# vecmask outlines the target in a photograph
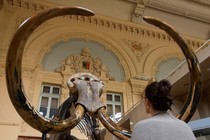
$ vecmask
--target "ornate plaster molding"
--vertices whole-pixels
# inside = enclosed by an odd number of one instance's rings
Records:
[[[94,16],[95,17],[85,17],[73,15],[70,16],[69,15],[67,19],[73,22],[85,23],[85,24],[97,27],[100,27],[104,29],[108,29],[120,32],[131,34],[135,36],[139,36],[142,38],[147,38],[160,41],[164,41],[168,43],[175,43],[173,39],[167,34],[163,32],[160,31],[160,32],[149,30],[145,28],[141,28],[140,26],[135,26],[124,24],[114,21],[109,20]],[[185,39],[186,42],[193,45],[193,47],[195,47],[199,48],[202,44],[204,42],[200,42],[193,40],[189,39]],[[184,36],[183,38],[185,38]]]
[[[139,4],[139,2],[136,6],[136,7],[132,16],[132,17],[131,21],[135,23],[140,23],[140,22],[142,18],[145,7],[145,5],[143,4]]]
[[[105,65],[100,58],[94,58],[91,56],[91,52],[89,48],[83,48],[81,54],[79,55],[73,55],[75,54],[66,57],[64,61],[63,59],[61,63],[62,64],[60,67],[55,69],[55,72],[57,72],[61,74],[61,75],[65,75],[66,72],[69,76],[75,74],[73,73],[86,72],[91,73],[94,75],[95,75],[101,79],[106,79],[113,80],[109,73],[109,70]]]
[[[194,51],[198,50],[203,44],[204,43],[190,40],[186,40],[186,41],[191,49]],[[205,45],[206,48],[208,45]]]
[[[130,47],[130,48],[136,56],[138,60],[139,63],[141,59],[141,58],[146,51],[147,50],[151,47],[153,46],[151,44],[137,41],[130,40],[124,39],[121,40],[123,41],[127,44],[126,45]]]
[[[69,16],[64,16],[59,18],[64,19],[70,20],[73,22],[80,22],[94,26],[100,27],[117,31],[127,33],[129,33],[143,37],[147,37],[168,41],[172,40],[171,39],[167,34],[161,32],[157,32],[151,31],[150,30],[139,27],[135,27],[130,25],[123,24],[115,21],[112,21],[98,17],[94,16],[95,17],[86,17],[80,16],[73,15]],[[20,1],[12,0],[7,0],[7,5],[9,5],[15,8],[20,8],[27,9],[30,11],[36,11],[38,12],[45,9],[53,7],[54,5],[47,6],[45,2],[45,4],[39,2],[35,3],[25,1],[21,0]],[[195,13],[188,11],[182,9],[181,11],[179,7],[177,7],[168,5],[161,2],[157,2],[152,0],[148,1],[149,2],[144,1],[144,4],[159,7],[160,9],[164,9],[168,8],[168,10],[170,10],[175,9],[173,10],[175,13],[179,13],[190,16],[194,16],[193,15],[198,18],[200,16],[196,13]],[[137,8],[134,13],[134,17],[138,16],[140,15],[141,17],[142,9],[142,2],[141,0],[140,4],[137,4]],[[17,28],[20,24],[27,17],[18,17],[16,20],[16,26]],[[210,22],[210,17],[208,16],[207,15],[207,19],[209,19],[209,24]],[[43,27],[48,25],[44,24],[46,25],[42,25]],[[133,21],[137,19],[133,18]]]
[[[155,0],[151,0],[148,4],[147,6],[151,7],[165,11],[180,15],[194,19],[208,23],[210,23],[210,16],[208,14],[202,13],[197,12],[195,9],[190,9],[186,10],[184,7],[180,6],[179,7],[177,6],[172,5],[168,3],[164,3],[160,1]]]
[[[139,63],[141,59],[141,58],[144,54],[146,51],[147,50],[151,48],[152,46],[151,44],[138,41],[132,40],[122,39],[122,42],[123,40],[126,44],[127,45],[128,45],[136,56],[138,60]],[[194,51],[196,51],[202,44],[201,42],[191,41],[193,40],[188,40],[185,42],[187,42],[190,48]]]
[[[96,36],[90,34],[78,33],[69,33],[61,35],[60,35],[53,39],[49,41],[48,42],[42,49],[38,55],[35,63],[38,64],[42,63],[41,62],[41,60],[45,54],[50,52],[51,51],[51,47],[55,44],[61,41],[68,41],[69,39],[76,38],[84,39],[88,41],[95,41],[103,45],[107,50],[111,50],[111,52],[113,52],[120,61],[118,64],[122,66],[124,70],[125,76],[125,80],[127,80],[131,77],[131,73],[125,59],[122,55],[116,48],[117,47],[113,47],[113,45],[105,40]]]
[[[5,2],[5,6],[9,9],[25,9],[29,11],[35,12],[39,12],[38,11],[46,9],[51,7],[54,5],[49,6],[45,4],[41,3],[36,3],[24,0],[4,0]]]
[[[185,17],[191,18],[197,20],[208,23],[210,23],[210,17],[209,13],[199,12],[189,6],[188,5],[188,9],[186,9],[187,4],[179,4],[173,5],[177,2],[175,1],[171,2],[173,1],[157,0],[127,0],[127,1],[139,4],[142,4],[142,2],[145,6],[145,8],[148,7],[154,8],[160,10],[169,12],[174,14],[181,15]],[[210,1],[208,0],[192,0],[194,1],[208,6],[210,5]],[[134,13],[133,17],[135,15],[135,11]],[[190,3],[191,2],[187,3],[190,4]]]
[[[95,16],[91,17],[85,17],[76,15],[73,15],[69,16],[65,16],[56,18],[59,20],[68,20],[72,22],[73,23],[80,23],[99,28],[107,29],[112,30],[118,32],[122,32],[126,34],[130,34],[135,36],[139,36],[142,38],[149,38],[161,41],[169,42],[174,43],[170,36],[165,33],[160,31],[160,32],[149,30],[140,26],[124,24],[117,21],[112,20],[108,19],[103,19],[105,18]],[[27,18],[25,17],[18,17],[16,18],[15,31],[19,25]],[[194,47],[200,48],[198,47],[202,45],[202,42],[195,41],[190,39],[186,39],[186,41],[191,43],[192,44],[197,45]],[[53,24],[54,23],[46,22],[39,27],[38,30],[40,30],[44,28]]]

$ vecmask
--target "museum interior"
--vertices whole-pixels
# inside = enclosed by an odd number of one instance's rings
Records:
[[[159,20],[173,28],[184,41],[195,56],[201,75],[201,88],[195,90],[199,97],[198,103],[192,115],[187,123],[191,128],[198,140],[210,140],[210,0],[58,0],[0,0],[0,87],[1,91],[0,104],[0,135],[2,140],[39,140],[43,139],[43,134],[29,125],[24,117],[28,117],[19,114],[11,101],[11,97],[8,91],[13,85],[8,84],[7,77],[11,77],[8,73],[8,69],[13,63],[12,59],[16,59],[17,55],[10,55],[10,64],[8,61],[8,53],[12,45],[14,50],[16,43],[11,43],[19,30],[28,22],[30,26],[36,28],[32,31],[21,35],[24,39],[19,38],[19,45],[27,39],[23,50],[19,53],[23,53],[21,61],[21,79],[24,95],[32,107],[32,109],[37,111],[39,115],[48,120],[52,120],[57,112],[60,105],[70,97],[71,93],[67,82],[71,76],[77,73],[90,73],[100,79],[104,84],[101,91],[100,100],[106,108],[106,112],[112,121],[116,124],[132,132],[134,125],[138,122],[151,116],[146,114],[143,102],[144,88],[153,80],[159,81],[163,79],[169,80],[172,84],[172,89],[173,103],[171,112],[175,117],[185,107],[186,101],[190,98],[193,80],[192,75],[195,68],[190,65],[187,60],[179,45],[167,32],[145,21],[143,17],[151,17]],[[68,14],[49,18],[45,21],[36,27],[30,19],[37,19],[33,22],[46,19],[51,13],[47,12],[38,18],[35,18],[38,14],[53,8],[66,8],[64,7],[77,8],[81,8],[89,10],[94,14],[90,16],[72,14]],[[70,134],[81,140],[91,140],[89,134],[83,128],[83,123],[77,125],[71,130]],[[98,122],[98,129],[103,130],[105,140],[116,140],[120,139],[115,136],[107,130],[101,122],[96,118]],[[46,139],[50,139],[54,134],[46,133]],[[191,113],[187,108],[184,113]]]

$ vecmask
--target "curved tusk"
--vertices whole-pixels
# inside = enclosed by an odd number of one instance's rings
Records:
[[[8,92],[11,100],[16,110],[19,114],[29,125],[38,130],[44,133],[58,132],[66,130],[73,127],[77,125],[77,123],[81,120],[84,115],[84,108],[80,105],[77,106],[74,114],[69,118],[65,120],[61,121],[55,121],[42,117],[30,104],[25,97],[24,92],[24,88],[22,84],[21,69],[22,58],[25,45],[27,40],[33,31],[41,24],[47,20],[58,16],[69,15],[76,14],[74,15],[92,16],[95,14],[91,11],[80,7],[58,7],[60,8],[55,8],[44,11],[36,15],[29,18],[20,26],[18,30],[15,34],[12,40],[8,51],[6,65],[6,76]]]
[[[103,107],[99,109],[98,112],[98,117],[101,122],[106,128],[106,129],[114,135],[124,140],[129,140],[129,139],[131,136],[131,132],[130,132],[127,130],[126,130],[123,128],[115,124],[109,117],[106,113],[106,109]]]
[[[186,60],[187,61],[190,74],[190,86],[188,91],[188,95],[186,100],[181,110],[177,116],[177,118],[178,118],[186,122],[188,122],[191,118],[195,112],[197,108],[202,92],[203,83],[202,80],[200,68],[198,60],[196,56],[193,51],[189,48],[182,38],[180,37],[178,33],[174,31],[174,29],[165,23],[159,20],[152,17],[151,17],[146,16],[142,18],[147,22],[158,27],[162,29],[171,36],[174,40],[180,47],[185,56]]]

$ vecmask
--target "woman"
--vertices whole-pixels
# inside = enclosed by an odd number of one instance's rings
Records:
[[[196,140],[196,139],[190,127],[184,122],[176,118],[167,112],[167,110],[171,110],[172,100],[170,93],[171,87],[171,83],[167,80],[162,80],[159,82],[153,82],[146,87],[145,92],[145,98],[144,105],[145,103],[146,113],[150,113],[152,117],[148,119],[138,122],[134,127],[133,134],[132,132],[131,140]]]

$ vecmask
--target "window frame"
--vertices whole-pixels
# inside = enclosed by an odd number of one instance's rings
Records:
[[[124,111],[123,110],[123,97],[122,93],[114,92],[107,92],[106,95],[106,106],[111,105],[112,105],[112,114],[111,115],[109,114],[112,120],[113,119],[115,121],[119,120],[117,119],[119,118],[115,118],[115,114],[119,113],[120,112],[116,112],[116,110],[115,106],[118,105],[120,106],[121,113],[120,111],[122,117]],[[116,95],[120,97],[120,101],[118,102],[115,101],[115,97]],[[107,101],[107,96],[110,95],[112,96],[112,101],[108,100]]]
[[[54,98],[56,98],[58,102],[57,104],[57,108],[58,108],[60,104],[60,100],[61,90],[62,89],[60,85],[53,84],[47,83],[42,83],[41,88],[40,94],[38,107],[38,111],[41,112],[40,110],[41,108],[42,98],[44,97],[48,98],[47,108],[46,115],[44,117],[51,119],[53,116],[53,114],[50,118],[51,105],[53,97]],[[59,88],[59,93],[57,94],[53,94],[52,92],[54,87],[57,88]],[[50,89],[49,93],[43,92],[45,86],[50,87]]]

